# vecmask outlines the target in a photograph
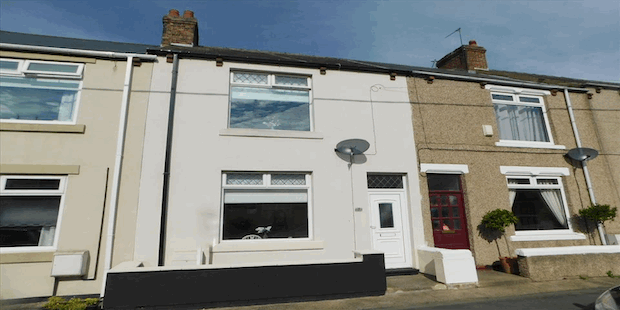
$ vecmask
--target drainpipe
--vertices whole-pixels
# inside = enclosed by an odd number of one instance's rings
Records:
[[[120,188],[120,182],[126,129],[127,125],[127,118],[130,92],[131,88],[133,64],[133,56],[127,56],[127,64],[123,89],[122,101],[120,115],[116,153],[112,183],[112,190],[110,202],[110,212],[108,218],[108,225],[105,252],[104,273],[100,297],[104,296],[108,273],[111,268],[112,263],[113,249],[116,221],[116,216],[118,205],[118,196]]]
[[[163,177],[162,206],[161,215],[159,253],[158,266],[163,266],[165,261],[166,230],[167,226],[167,213],[169,201],[170,168],[171,162],[173,131],[177,83],[179,59],[176,53],[173,56],[173,62],[169,110],[166,147],[165,156],[165,160]]]
[[[566,101],[570,119],[576,142],[577,147],[580,148],[582,147],[572,107],[571,101],[569,96],[568,89],[564,88],[564,94]],[[583,171],[585,178],[587,188],[590,198],[592,205],[596,204],[596,200],[591,181],[589,172],[586,161],[581,161]],[[602,245],[607,245],[604,231],[601,223],[597,223],[597,227],[601,240]]]

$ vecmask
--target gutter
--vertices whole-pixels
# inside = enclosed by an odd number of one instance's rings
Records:
[[[54,53],[79,56],[88,56],[109,58],[126,59],[130,57],[146,60],[157,60],[157,55],[151,55],[131,53],[123,53],[115,52],[97,51],[76,49],[52,47],[38,46],[16,44],[4,43],[0,43],[0,49],[22,51],[28,51],[48,53]]]
[[[414,74],[420,74],[430,76],[437,76],[444,77],[456,80],[463,80],[479,82],[490,82],[495,84],[513,86],[517,86],[533,88],[546,89],[561,89],[570,90],[576,92],[588,92],[589,90],[585,88],[577,88],[554,85],[532,83],[526,82],[520,82],[497,79],[489,78],[467,76],[433,72],[415,70],[410,72]]]
[[[566,102],[570,120],[574,134],[576,142],[577,147],[581,148],[582,146],[575,119],[569,94],[567,89],[564,89],[564,94]],[[586,161],[581,161],[581,163],[586,183],[587,188],[590,198],[592,205],[596,204],[596,200],[591,181],[589,172]],[[601,223],[597,223],[597,227],[600,237],[602,245],[607,245],[604,231]]]
[[[163,178],[162,203],[160,230],[159,255],[158,260],[158,266],[164,266],[165,260],[165,254],[167,219],[167,213],[169,201],[170,170],[172,150],[174,119],[176,99],[176,94],[179,60],[179,56],[175,53],[173,56],[173,62],[169,109],[167,134],[165,158]]]

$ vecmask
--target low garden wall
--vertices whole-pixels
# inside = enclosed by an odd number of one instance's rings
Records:
[[[546,248],[517,249],[519,268],[521,275],[530,278],[534,281],[540,281],[559,280],[569,277],[589,277],[606,276],[609,271],[614,275],[620,275],[620,245],[612,245],[610,246],[578,246]]]

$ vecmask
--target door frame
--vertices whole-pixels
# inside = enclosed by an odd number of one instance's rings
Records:
[[[401,218],[402,224],[405,262],[402,266],[398,266],[390,269],[407,268],[413,268],[412,246],[411,241],[411,233],[409,217],[410,212],[409,209],[409,196],[407,192],[408,185],[406,175],[402,175],[403,181],[403,189],[368,189],[368,199],[369,213],[368,213],[370,220],[367,228],[370,233],[371,248],[374,248],[374,232],[370,227],[372,223],[372,202],[371,195],[394,194],[400,194],[401,200]]]

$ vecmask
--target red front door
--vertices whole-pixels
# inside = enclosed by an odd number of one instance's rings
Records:
[[[460,175],[428,174],[430,209],[435,247],[453,249],[469,249],[469,242],[466,219],[464,209],[464,204],[463,193],[460,180]]]

